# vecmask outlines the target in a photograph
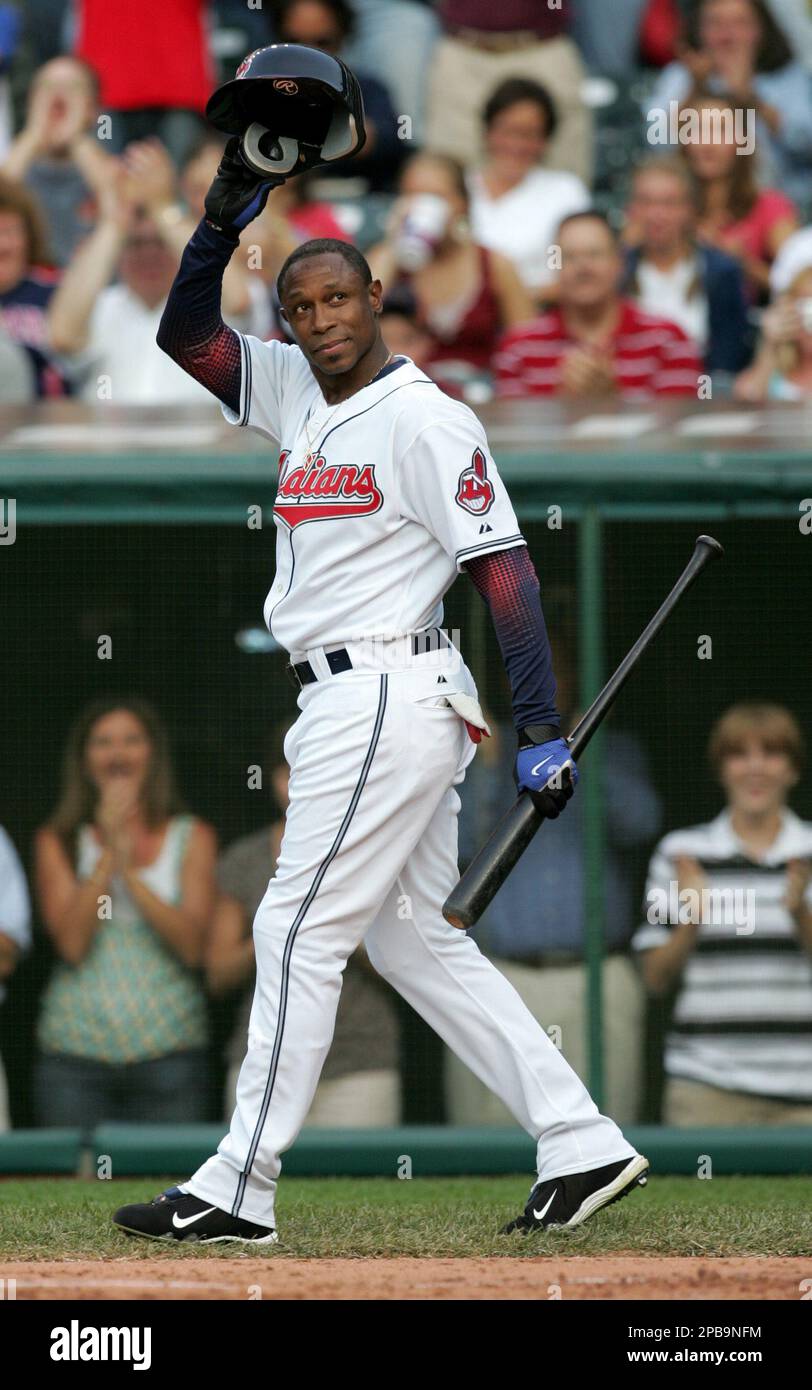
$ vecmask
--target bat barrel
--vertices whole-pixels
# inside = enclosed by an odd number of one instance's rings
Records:
[[[529,795],[523,793],[497,825],[485,844],[472,861],[444,904],[443,914],[452,925],[465,929],[475,924],[513,868],[536,833],[544,819],[537,810]]]

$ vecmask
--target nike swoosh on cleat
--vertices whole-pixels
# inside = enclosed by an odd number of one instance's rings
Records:
[[[182,1229],[196,1222],[217,1209],[216,1207],[212,1207],[196,1214],[188,1218],[179,1218],[178,1213],[173,1214],[172,1224],[175,1229]]]
[[[548,1211],[557,1194],[556,1191],[554,1191],[544,1208],[540,1211],[537,1211],[534,1207],[533,1212],[534,1217],[538,1220],[542,1220]]]

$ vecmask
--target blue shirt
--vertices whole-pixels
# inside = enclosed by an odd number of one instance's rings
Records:
[[[9,337],[25,349],[32,361],[36,374],[37,396],[42,397],[57,397],[71,394],[69,382],[49,353],[47,342],[47,318],[49,302],[56,288],[58,276],[50,270],[33,267],[16,284],[0,294],[0,318]]]

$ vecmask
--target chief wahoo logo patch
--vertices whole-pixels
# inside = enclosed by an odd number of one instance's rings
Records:
[[[471,464],[462,471],[459,477],[457,491],[455,500],[459,506],[476,516],[482,516],[489,511],[495,499],[495,494],[493,486],[487,475],[487,464],[485,456],[481,449],[477,448],[472,455]]]

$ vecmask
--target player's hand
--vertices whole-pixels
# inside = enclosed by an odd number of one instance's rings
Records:
[[[227,143],[216,174],[205,199],[206,219],[219,229],[238,232],[261,213],[264,208],[271,190],[285,181],[279,177],[263,179],[246,166],[239,154],[239,138],[233,135]]]
[[[548,819],[557,818],[574,792],[579,775],[565,739],[557,738],[519,749],[516,760],[515,776],[518,789],[529,791],[538,810]]]

